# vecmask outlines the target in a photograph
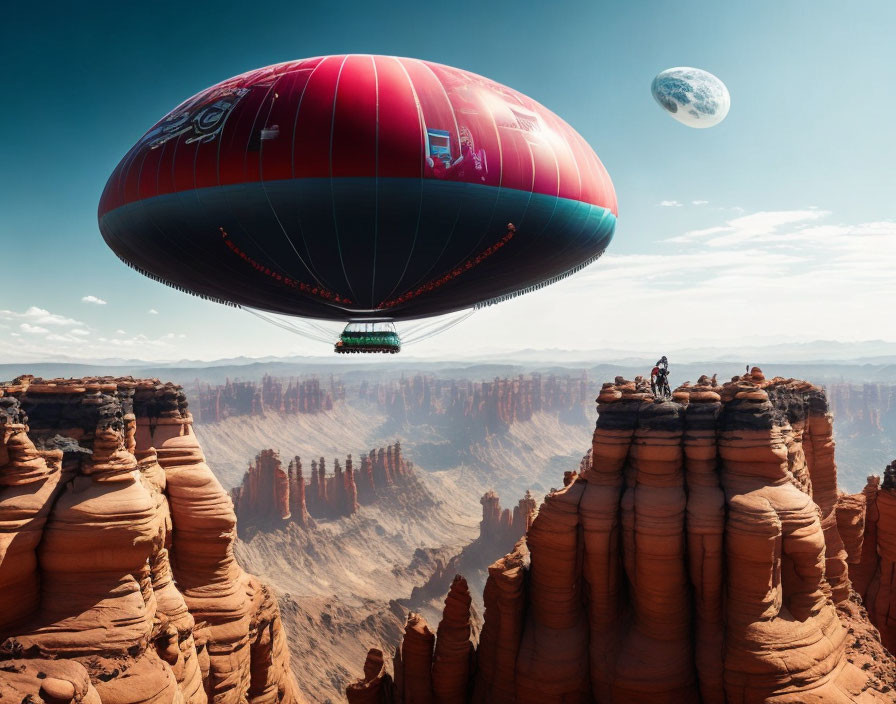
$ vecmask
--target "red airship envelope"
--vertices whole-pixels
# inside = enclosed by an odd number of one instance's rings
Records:
[[[226,80],[188,99],[155,124],[124,157],[109,179],[99,205],[99,226],[105,240],[120,258],[144,274],[188,292],[225,302],[282,314],[332,320],[404,320],[443,314],[502,299],[554,281],[596,260],[611,240],[616,218],[616,200],[610,178],[595,153],[575,130],[539,103],[511,89],[470,72],[415,59],[363,54],[312,58],[270,66]]]

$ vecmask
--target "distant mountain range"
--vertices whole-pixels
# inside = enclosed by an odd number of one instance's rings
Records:
[[[348,379],[373,375],[396,376],[403,373],[436,372],[444,376],[489,378],[533,371],[568,373],[572,370],[586,370],[596,379],[647,374],[659,355],[666,354],[670,360],[673,382],[694,381],[702,373],[718,373],[721,380],[743,372],[747,365],[758,365],[771,374],[802,377],[821,383],[833,381],[896,382],[896,343],[879,340],[852,342],[818,340],[809,342],[783,342],[736,347],[699,346],[636,351],[610,348],[595,350],[527,349],[504,353],[496,352],[451,360],[403,355],[386,359],[378,356],[352,356],[349,360],[338,356],[240,357],[205,360],[152,361],[120,358],[79,359],[71,357],[29,362],[0,363],[0,379],[10,379],[25,373],[43,377],[104,375],[158,377],[186,384],[197,379],[218,384],[227,378],[258,379],[264,375],[283,376],[337,374]]]

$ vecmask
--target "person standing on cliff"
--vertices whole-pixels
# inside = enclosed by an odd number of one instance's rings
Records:
[[[667,358],[664,354],[657,362],[651,374],[652,386],[654,389],[654,395],[664,398],[670,398],[671,392],[668,382],[668,375],[669,371]]]

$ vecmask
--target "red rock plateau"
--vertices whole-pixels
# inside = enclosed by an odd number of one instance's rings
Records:
[[[291,671],[289,653],[277,603],[266,586],[242,570],[234,558],[235,518],[231,502],[207,465],[191,428],[192,420],[180,387],[151,380],[111,379],[45,380],[23,377],[0,386],[0,701],[57,704],[80,701],[89,704],[275,704],[299,704],[305,700]]]
[[[319,379],[280,379],[265,375],[260,384],[251,381],[239,382],[228,381],[223,385],[210,385],[197,382],[191,392],[198,396],[198,410],[196,422],[205,423],[218,422],[230,416],[263,416],[267,413],[274,412],[290,414],[311,414],[332,409],[334,401],[344,398],[345,391],[340,384],[330,379],[329,388],[324,388]]]
[[[806,382],[777,378],[768,380],[757,370],[718,387],[705,377],[676,389],[671,400],[654,399],[643,379],[605,384],[598,398],[598,417],[591,453],[561,489],[549,493],[526,534],[510,553],[491,565],[484,593],[484,624],[475,650],[468,587],[460,577],[450,587],[440,627],[434,633],[419,614],[411,613],[391,666],[381,649],[370,650],[362,678],[346,689],[349,702],[537,702],[793,704],[895,701],[896,664],[868,617],[879,623],[885,643],[893,638],[893,586],[896,516],[896,468],[890,468],[881,487],[873,480],[862,496],[847,496],[838,491],[831,417],[823,391]]]
[[[301,457],[295,456],[284,469],[279,453],[271,449],[263,450],[249,466],[241,485],[231,491],[238,519],[244,527],[254,526],[275,527],[289,521],[304,527],[312,526],[314,518],[335,518],[354,515],[361,505],[373,503],[384,489],[415,483],[413,464],[403,457],[400,441],[361,456],[360,466],[356,466],[350,454],[345,458],[344,467],[337,458],[333,460],[333,474],[328,477],[325,457],[311,461],[310,481],[306,483]]]
[[[544,377],[537,372],[528,376],[520,375],[515,378],[496,378],[493,382],[456,381],[421,375],[381,384],[362,383],[359,392],[360,398],[374,403],[383,408],[394,422],[404,424],[411,418],[415,423],[437,419],[489,433],[501,432],[514,423],[527,420],[540,411],[559,411],[569,415],[582,416],[583,405],[590,399],[593,392],[586,375],[557,377],[553,375]]]

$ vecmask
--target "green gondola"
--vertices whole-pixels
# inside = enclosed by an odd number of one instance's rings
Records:
[[[348,323],[334,347],[336,353],[386,353],[395,354],[401,350],[401,342],[393,323],[387,322],[372,323],[368,322]]]

